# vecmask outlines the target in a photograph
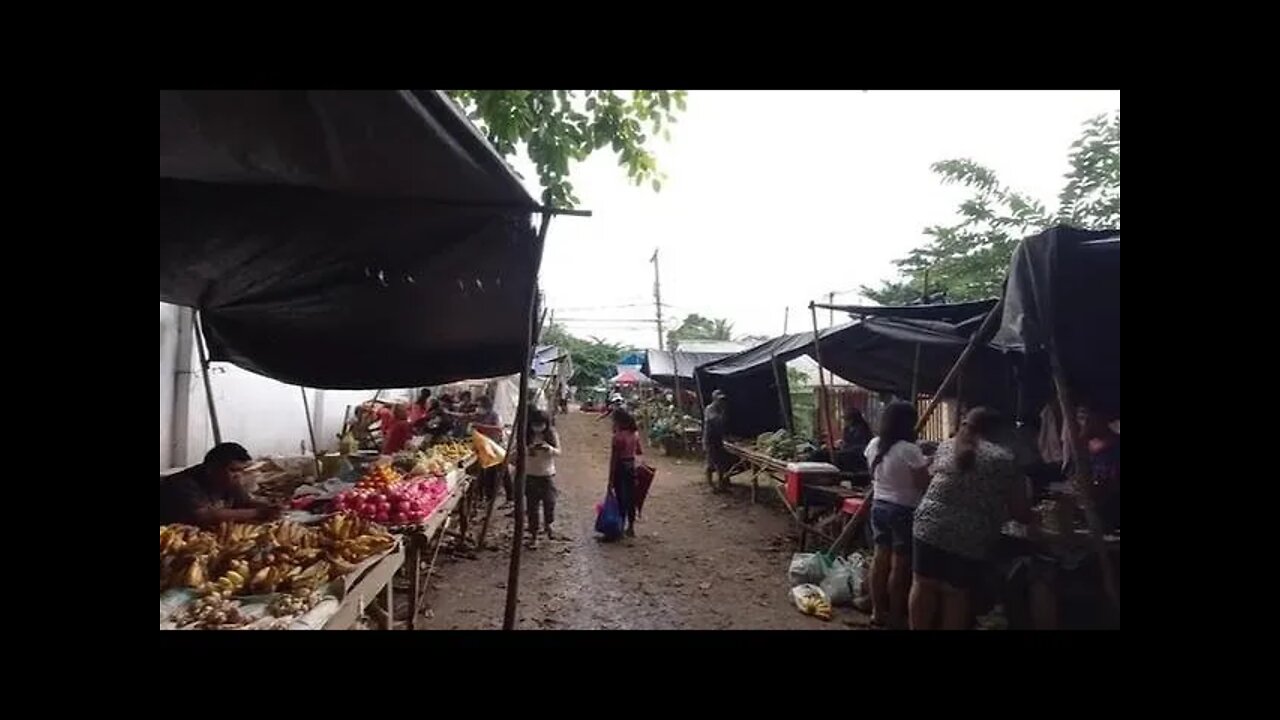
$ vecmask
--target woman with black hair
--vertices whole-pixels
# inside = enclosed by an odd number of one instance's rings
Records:
[[[558,434],[551,424],[547,412],[531,407],[526,433],[526,507],[529,535],[529,549],[538,549],[540,513],[545,521],[545,528],[548,540],[565,540],[552,530],[557,492],[554,482],[556,472],[554,458],[561,453]]]
[[[984,567],[1006,521],[1011,518],[1030,525],[1036,521],[1028,499],[1026,483],[1012,451],[998,444],[1004,429],[1004,419],[994,410],[979,406],[968,413],[954,437],[940,444],[932,466],[933,479],[914,513],[913,581],[909,601],[911,629],[967,629],[972,626],[971,595],[982,576]]]
[[[614,430],[611,446],[609,485],[613,488],[618,501],[620,511],[626,522],[626,536],[635,537],[634,525],[636,514],[635,502],[636,492],[636,464],[638,456],[643,454],[638,433],[638,427],[632,415],[624,407],[617,407],[612,413]]]
[[[914,404],[896,400],[885,407],[880,418],[879,434],[866,446],[865,455],[873,482],[873,497],[871,523],[875,548],[870,575],[873,626],[903,628],[907,626],[907,605],[911,582],[912,516],[929,482],[929,460],[915,443],[917,414]]]
[[[408,419],[411,424],[415,424],[430,417],[431,407],[431,390],[428,388],[423,388],[420,392],[418,397],[410,406],[408,413]]]

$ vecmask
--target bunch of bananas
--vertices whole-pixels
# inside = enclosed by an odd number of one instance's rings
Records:
[[[239,603],[220,593],[215,592],[198,599],[173,615],[172,619],[182,628],[214,629],[242,627],[251,621],[241,613]]]
[[[321,595],[314,591],[300,591],[290,594],[278,594],[269,604],[266,612],[273,617],[280,618],[297,616],[307,612],[319,602]]]
[[[832,607],[824,592],[817,586],[810,584],[803,584],[792,588],[791,593],[793,601],[798,609],[806,615],[811,615],[823,620],[830,620],[832,615]]]
[[[286,521],[258,525],[226,523],[212,533],[187,526],[161,526],[160,591],[178,587],[192,588],[206,594],[271,593],[281,591],[310,591],[329,581],[350,573],[360,562],[394,548],[395,538],[379,525],[352,515],[342,514],[330,518],[317,529]]]
[[[450,441],[431,446],[424,451],[428,460],[438,458],[448,463],[455,463],[466,458],[472,454],[472,446],[468,443],[462,443],[454,441]]]

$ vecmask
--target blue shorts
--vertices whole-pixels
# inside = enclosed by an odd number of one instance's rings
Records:
[[[913,516],[916,509],[885,501],[874,499],[871,512],[871,523],[874,545],[881,547],[891,547],[894,552],[905,554],[910,553],[912,545]]]

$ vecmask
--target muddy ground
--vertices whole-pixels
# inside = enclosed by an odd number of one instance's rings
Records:
[[[609,435],[608,421],[573,411],[557,420],[563,451],[557,462],[559,495],[555,528],[571,540],[542,544],[538,550],[521,552],[519,629],[731,629],[826,630],[866,627],[865,615],[841,608],[830,623],[801,615],[790,601],[786,567],[795,545],[790,517],[770,489],[760,504],[752,505],[741,475],[728,495],[713,494],[705,481],[699,460],[669,458],[645,448],[658,473],[633,540],[602,544],[593,533],[595,506],[604,496]],[[428,595],[422,629],[496,629],[501,627],[513,521],[502,512],[495,512],[490,545],[496,545],[473,559],[441,553]]]

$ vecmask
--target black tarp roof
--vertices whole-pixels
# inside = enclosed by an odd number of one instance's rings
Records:
[[[913,387],[921,394],[933,395],[966,346],[971,331],[951,323],[900,318],[869,318],[845,326],[843,330],[820,339],[822,362],[825,368],[867,389],[891,393],[900,397],[910,397]],[[969,404],[985,404],[1012,409],[1014,392],[1006,358],[993,347],[984,344],[977,347],[956,383],[943,393],[944,398],[960,396]]]
[[[641,368],[642,372],[661,385],[671,386],[678,371],[681,380],[693,381],[695,368],[701,365],[719,360],[733,354],[724,352],[691,352],[678,350],[674,352],[650,349],[645,351],[645,358]]]
[[[973,329],[944,322],[898,318],[867,318],[823,330],[818,334],[823,367],[841,377],[873,391],[889,392],[902,397],[910,396],[916,367],[916,345],[920,347],[916,389],[923,394],[934,393],[966,345]],[[740,436],[750,436],[784,426],[777,385],[778,377],[786,386],[785,362],[804,354],[814,357],[812,332],[779,337],[722,360],[697,368],[698,381],[705,400],[715,388],[727,393],[729,405],[729,433]],[[954,397],[958,390],[967,401],[1011,409],[1015,394],[1007,360],[998,350],[984,344],[975,351],[979,354],[967,365],[958,387],[955,383],[943,396]],[[780,363],[776,374],[770,360]]]
[[[831,309],[862,317],[880,317],[938,321],[957,324],[977,318],[980,323],[981,318],[997,304],[998,298],[967,302],[894,306],[829,305],[815,304],[818,309]]]
[[[526,356],[528,307],[541,258],[530,216],[537,206],[505,163],[445,96],[429,91],[160,91],[160,300],[200,309],[211,356],[285,382],[315,387],[350,389],[409,387],[519,372]]]
[[[1120,408],[1120,234],[1118,230],[1089,231],[1059,226],[1023,240],[1013,254],[1005,290],[1005,301],[1000,325],[991,341],[994,346],[1026,354],[1027,393],[1024,399],[1024,412],[1034,414],[1052,395],[1046,350],[1052,343],[1059,347],[1065,375],[1078,403],[1093,404],[1118,415]]]

